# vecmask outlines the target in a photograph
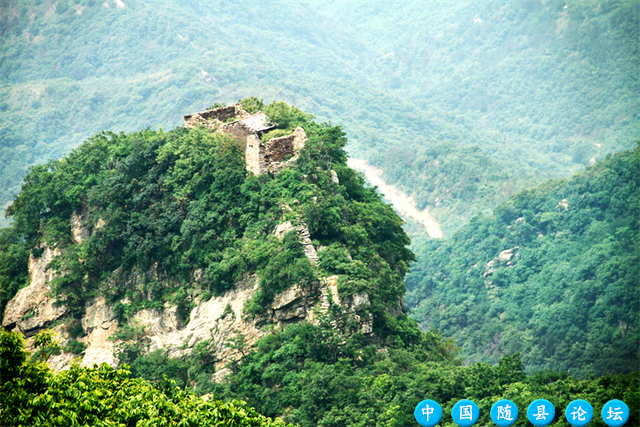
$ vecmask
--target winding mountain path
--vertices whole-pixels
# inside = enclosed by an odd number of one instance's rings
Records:
[[[441,238],[444,236],[439,223],[427,210],[418,210],[415,205],[415,201],[396,187],[388,184],[382,178],[382,171],[379,169],[368,164],[363,160],[350,158],[347,163],[349,167],[358,171],[364,173],[365,177],[372,185],[377,186],[379,190],[388,201],[391,202],[400,215],[406,219],[410,217],[425,228],[430,238]]]

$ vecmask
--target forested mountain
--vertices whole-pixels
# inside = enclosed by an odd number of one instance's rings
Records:
[[[428,396],[443,405],[443,426],[452,427],[451,410],[460,398],[474,399],[481,409],[480,424],[488,425],[491,405],[501,398],[510,399],[523,409],[535,399],[546,398],[556,406],[556,426],[568,425],[561,412],[574,398],[586,399],[597,409],[612,399],[624,400],[631,409],[630,423],[638,423],[638,372],[581,380],[553,370],[527,376],[519,354],[505,355],[497,364],[475,363],[464,367],[454,343],[435,331],[421,332],[416,322],[402,312],[403,279],[413,255],[400,219],[358,175],[346,166],[345,136],[339,127],[315,122],[310,115],[279,101],[264,105],[254,98],[239,101],[250,112],[261,108],[280,128],[263,135],[263,140],[301,126],[309,137],[294,161],[277,173],[248,174],[241,145],[225,134],[202,128],[98,134],[59,160],[32,168],[10,210],[14,225],[3,229],[0,278],[5,302],[31,277],[31,284],[19,292],[34,288],[39,262],[48,253],[53,257],[45,268],[51,288],[44,297],[57,299],[54,317],[45,318],[45,303],[32,307],[15,320],[2,324],[26,329],[34,355],[24,354],[21,333],[0,331],[3,376],[0,380],[0,399],[11,404],[0,409],[0,423],[17,424],[40,420],[43,425],[62,426],[71,422],[142,426],[165,422],[193,426],[216,422],[244,426],[282,425],[257,413],[306,426],[414,425],[414,407]],[[190,331],[192,322],[217,299],[228,302],[223,312],[211,312],[205,338],[192,335],[179,348],[153,347],[153,322],[166,323],[175,312],[179,330]],[[107,330],[122,368],[72,366],[55,374],[42,362],[70,355],[87,356],[97,329]],[[246,334],[236,332],[219,347],[217,330],[240,316],[244,323],[258,319],[263,336],[251,342]],[[309,318],[267,316],[300,289],[311,307],[293,306],[314,313]],[[248,298],[237,291],[251,278],[257,279]],[[97,322],[98,312],[112,312],[108,328]],[[233,350],[235,355],[220,366],[220,348]],[[303,242],[299,227],[305,228],[311,243]],[[317,248],[316,261],[308,254],[308,245]],[[243,399],[252,410],[235,400],[228,404],[220,400]],[[529,425],[522,414],[515,425]],[[100,298],[107,303],[96,310]]]
[[[543,178],[565,175],[593,159],[632,146],[638,134],[638,9],[633,2],[517,2],[478,1],[409,3],[361,2],[344,11],[341,2],[297,3],[275,1],[241,2],[114,1],[72,0],[64,2],[30,0],[3,2],[0,6],[0,95],[0,147],[2,204],[6,207],[28,165],[58,157],[94,133],[104,129],[133,131],[149,125],[170,128],[179,123],[178,118],[213,101],[229,102],[250,94],[267,99],[282,98],[319,117],[341,123],[352,140],[348,152],[385,170],[386,178],[414,196],[419,208],[429,207],[439,218],[448,234],[476,212],[488,212],[510,193]]]
[[[613,397],[632,403],[632,423],[638,424],[638,375],[628,371],[638,364],[638,149],[606,158],[609,154],[634,148],[640,131],[640,6],[633,0],[410,2],[354,1],[346,8],[344,2],[129,0],[9,0],[0,2],[0,209],[10,214],[0,227],[0,309],[12,299],[38,272],[40,307],[14,313],[10,325],[29,325],[28,336],[47,326],[58,332],[63,352],[48,359],[57,370],[77,355],[107,353],[130,365],[131,373],[162,387],[164,375],[196,392],[243,399],[263,413],[303,425],[412,425],[412,407],[429,393],[449,412],[457,399],[477,399],[486,425],[491,404],[503,396],[523,405],[542,396],[561,406],[578,396],[599,405]],[[279,126],[277,137],[301,125],[310,138],[296,165],[276,175],[247,176],[242,151],[226,137],[181,127],[183,115],[239,100],[251,113],[263,109]],[[439,220],[447,240],[428,241],[420,227],[409,223],[415,257],[401,221],[346,163],[347,154],[382,169],[385,181],[398,187]],[[14,382],[0,389],[25,405],[32,381],[56,392],[69,378],[31,369],[26,355]],[[75,370],[75,378],[129,380],[125,371]],[[135,382],[155,399],[199,403],[191,394],[157,394]],[[403,279],[409,267],[407,302],[424,331],[402,312]],[[194,333],[188,326],[201,321],[208,310],[215,313],[216,327]],[[204,301],[231,301],[229,295],[251,296],[247,303],[200,307]],[[92,347],[89,335],[101,330],[114,335]],[[276,331],[263,326],[302,320],[314,320]],[[17,337],[3,334],[12,344],[1,351],[22,352]],[[574,178],[540,184],[549,178],[563,178],[592,164]],[[305,253],[309,245],[318,248],[317,265]],[[160,329],[140,325],[152,318]],[[177,336],[170,351],[161,346]]]
[[[426,330],[433,326],[447,336],[453,337],[468,361],[497,361],[501,354],[520,352],[527,370],[559,369],[582,375],[631,371],[640,365],[640,302],[638,288],[640,281],[640,144],[633,150],[613,155],[570,178],[549,181],[542,185],[519,193],[494,211],[493,216],[477,216],[449,239],[427,242],[406,282],[408,287],[407,304]]]
[[[399,304],[404,291],[402,280],[413,257],[399,217],[380,200],[374,189],[364,189],[362,178],[346,166],[345,136],[339,127],[315,123],[310,115],[279,101],[262,107],[282,132],[303,126],[310,138],[295,167],[281,170],[276,177],[247,175],[242,146],[228,135],[199,128],[188,130],[182,127],[169,132],[145,130],[131,135],[107,133],[96,135],[63,159],[34,167],[26,177],[20,194],[7,211],[15,221],[3,234],[3,266],[14,268],[3,276],[3,306],[25,284],[27,253],[39,258],[46,248],[65,248],[49,266],[63,276],[52,279],[53,289],[73,316],[82,315],[88,300],[99,295],[116,304],[119,320],[126,320],[143,307],[162,307],[166,301],[177,305],[179,316],[188,317],[194,301],[225,293],[249,274],[260,276],[260,287],[245,311],[257,315],[276,294],[296,285],[306,289],[321,276],[346,275],[341,284],[341,297],[367,291],[374,329],[384,331],[386,304]],[[278,239],[273,228],[287,221],[304,224],[315,246],[325,248],[318,253],[320,270],[314,269],[292,229]],[[81,212],[83,227],[92,234],[81,239],[74,235],[72,221]],[[141,290],[127,280],[128,272],[140,271],[145,277]]]

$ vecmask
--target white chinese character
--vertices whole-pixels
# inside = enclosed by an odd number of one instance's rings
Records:
[[[574,421],[576,418],[577,417],[579,421],[585,421],[585,416],[587,413],[586,411],[581,408],[581,406],[579,406],[572,412],[571,413]]]
[[[608,414],[607,419],[611,419],[613,416],[613,420],[622,420],[621,416],[623,412],[621,407],[613,408],[610,406],[608,410]],[[616,412],[613,411],[615,410]]]
[[[512,416],[511,415],[511,408],[509,404],[505,405],[507,406],[498,406],[498,411],[497,420],[504,419],[509,421],[513,420]]]
[[[536,415],[535,413],[534,415],[536,418],[536,420],[546,420],[546,416],[550,415],[549,414],[545,412],[545,405],[541,405],[537,406],[538,411]]]
[[[469,406],[460,406],[460,420],[464,420],[465,419],[470,420],[474,419],[472,417],[472,405],[467,405]]]
[[[429,421],[429,415],[433,414],[434,410],[434,408],[427,405],[426,408],[422,408],[422,415],[426,415],[427,417],[427,421]]]

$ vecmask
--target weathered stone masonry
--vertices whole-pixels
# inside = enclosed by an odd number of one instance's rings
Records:
[[[221,132],[227,134],[236,139],[245,153],[247,171],[259,175],[267,172],[276,173],[281,169],[295,162],[300,151],[304,146],[307,140],[307,136],[301,127],[296,128],[293,134],[269,140],[265,143],[261,142],[260,137],[266,132],[275,128],[276,124],[270,122],[269,118],[262,112],[251,115],[242,109],[239,104],[192,114],[184,116],[185,127],[190,128],[197,126],[202,126],[214,132]]]
[[[184,116],[185,126],[189,128],[199,125],[215,130],[220,123],[224,123],[231,119],[241,118],[242,119],[247,117],[250,115],[243,110],[239,104],[216,109],[208,110],[204,112],[196,113]]]

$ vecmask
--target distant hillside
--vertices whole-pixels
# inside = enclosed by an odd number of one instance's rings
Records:
[[[211,100],[228,102],[253,94],[267,100],[284,99],[323,119],[341,123],[350,138],[349,153],[385,171],[385,179],[409,193],[422,209],[429,206],[448,234],[461,226],[475,213],[488,212],[509,194],[544,178],[563,176],[608,153],[631,148],[639,133],[638,82],[638,9],[633,2],[571,2],[521,2],[502,4],[490,1],[402,3],[358,2],[346,11],[341,1],[300,4],[284,1],[192,2],[125,0],[99,2],[90,0],[46,1],[4,1],[0,6],[0,205],[4,209],[16,193],[27,166],[58,158],[101,129],[133,131],[146,126],[171,128],[180,123],[180,116],[204,108]]]
[[[370,148],[361,144],[354,153],[367,158],[376,166],[385,170],[387,182],[405,189],[417,200],[419,210],[429,205],[449,234],[478,212],[488,213],[509,194],[542,179],[566,176],[581,167],[609,153],[632,148],[640,133],[640,9],[636,1],[547,1],[503,2],[474,0],[452,2],[430,1],[416,3],[360,2],[357,7],[345,9],[340,1],[322,2],[319,8],[356,33],[372,59],[366,71],[377,84],[422,111],[443,110],[449,115],[441,119],[456,124],[457,134],[433,124],[425,126],[418,122],[427,143],[421,140],[391,141]]]
[[[418,254],[419,260],[407,278],[407,305],[425,330],[434,327],[457,342],[468,361],[497,361],[501,354],[520,352],[527,370],[559,369],[582,375],[630,371],[640,364],[640,316],[639,312],[640,256],[640,144],[634,150],[613,155],[570,178],[551,181],[513,196],[490,216],[477,216],[448,240],[430,240]]]

